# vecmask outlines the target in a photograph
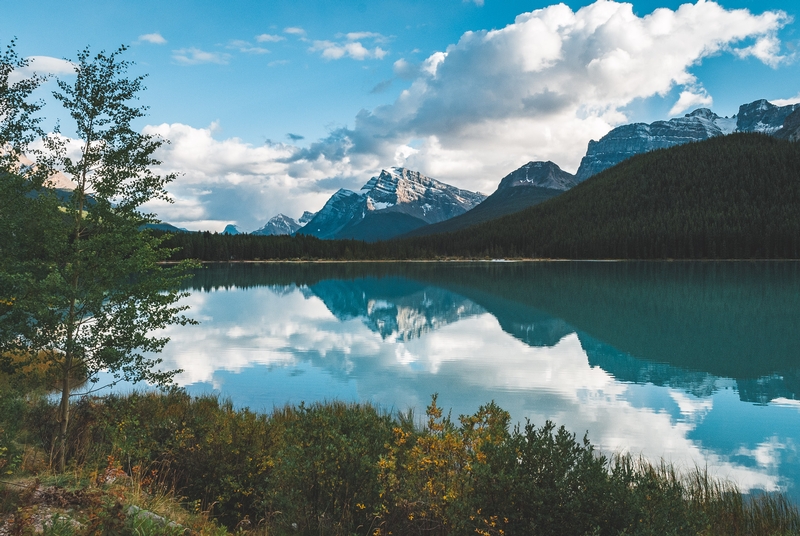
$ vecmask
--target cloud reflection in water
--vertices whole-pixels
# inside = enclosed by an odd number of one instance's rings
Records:
[[[549,418],[580,435],[587,431],[591,441],[607,452],[627,452],[655,459],[661,457],[685,467],[708,467],[717,475],[733,479],[745,490],[794,487],[800,471],[785,460],[797,456],[798,415],[796,401],[787,399],[783,405],[755,406],[739,401],[735,381],[700,372],[683,372],[673,367],[666,370],[670,378],[659,385],[621,381],[605,369],[589,362],[613,359],[622,362],[618,352],[556,318],[540,317],[536,322],[513,329],[557,335],[552,343],[534,347],[522,341],[526,335],[510,336],[496,316],[479,305],[455,293],[415,281],[399,287],[396,281],[367,280],[324,281],[308,285],[259,286],[193,293],[186,302],[202,325],[193,329],[173,328],[168,333],[172,340],[163,357],[167,367],[184,369],[176,380],[193,392],[216,390],[239,405],[262,409],[285,404],[324,399],[367,400],[387,409],[413,408],[421,415],[432,393],[439,393],[441,405],[453,408],[453,415],[475,412],[480,404],[494,400],[518,421],[528,420],[540,424]],[[749,418],[760,419],[768,413],[772,421],[789,423],[766,434],[745,424],[736,429],[734,442],[724,434],[705,434],[706,423],[741,413],[744,407]]]

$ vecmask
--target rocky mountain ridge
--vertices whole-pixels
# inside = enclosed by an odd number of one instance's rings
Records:
[[[298,232],[325,239],[346,238],[377,240],[403,235],[414,236],[451,231],[524,209],[556,196],[594,175],[638,154],[738,132],[758,132],[796,141],[800,138],[800,104],[779,106],[762,99],[739,107],[738,113],[731,117],[722,117],[706,108],[697,109],[683,117],[649,123],[635,123],[623,125],[613,129],[599,140],[591,140],[575,176],[562,170],[553,162],[532,161],[511,172],[500,181],[496,192],[487,197],[450,186],[405,168],[386,170],[369,180],[359,192],[342,189],[336,192],[321,210]],[[484,198],[476,203],[477,196]]]
[[[464,213],[477,205],[487,197],[482,194],[460,189],[405,168],[396,167],[382,172],[368,181],[359,192],[343,189],[338,190],[325,205],[298,233],[311,235],[320,238],[352,238],[373,240],[390,238],[416,227],[445,220]]]
[[[774,135],[779,138],[795,142],[800,141],[800,108],[799,108],[786,118],[782,129],[774,133]]]
[[[272,218],[262,227],[252,232],[251,234],[256,235],[268,236],[275,235],[292,235],[303,226],[296,220],[283,214],[278,214]]]
[[[563,170],[553,162],[531,161],[504,177],[499,183],[498,190],[515,187],[526,186],[531,186],[565,191],[578,184],[575,176]]]
[[[403,236],[406,237],[421,236],[458,230],[525,209],[557,196],[577,184],[575,176],[563,170],[553,162],[532,161],[505,176],[500,182],[496,191],[474,208],[465,213],[438,223],[429,225],[412,230]]]
[[[591,140],[576,175],[577,181],[580,182],[635,155],[651,151],[737,132],[758,132],[777,136],[784,130],[784,122],[793,112],[800,109],[800,105],[777,106],[762,99],[740,106],[737,114],[732,117],[721,117],[706,108],[697,109],[681,118],[674,118],[667,121],[657,121],[650,124],[640,123],[627,124],[617,127],[597,141]]]

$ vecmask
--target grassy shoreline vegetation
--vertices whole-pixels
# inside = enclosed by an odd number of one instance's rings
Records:
[[[549,422],[512,427],[507,413],[492,402],[470,415],[451,419],[434,396],[423,417],[409,412],[388,414],[366,404],[335,402],[277,408],[267,414],[237,408],[215,397],[192,397],[181,389],[98,398],[86,397],[75,404],[68,443],[71,464],[65,473],[49,472],[57,437],[53,430],[58,407],[16,375],[0,377],[0,534],[32,534],[37,524],[49,535],[264,534],[396,535],[409,534],[509,534],[609,535],[628,534],[743,534],[786,535],[800,532],[800,512],[782,495],[743,496],[732,484],[715,479],[703,470],[681,471],[664,463],[652,464],[629,457],[601,455],[590,443]]]

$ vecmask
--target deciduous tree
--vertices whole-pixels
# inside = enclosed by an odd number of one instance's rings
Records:
[[[17,295],[7,298],[9,339],[14,349],[47,358],[56,369],[61,400],[59,412],[58,468],[65,469],[71,397],[77,384],[86,380],[97,382],[101,372],[110,374],[111,381],[144,381],[161,385],[170,383],[176,371],[162,371],[158,366],[161,360],[155,356],[169,340],[157,332],[170,325],[193,322],[182,313],[186,308],[177,302],[184,294],[177,289],[187,266],[165,267],[159,264],[168,258],[171,250],[162,247],[163,236],[155,236],[143,227],[157,220],[141,207],[153,199],[169,200],[165,187],[176,176],[156,174],[152,169],[160,163],[154,155],[165,140],[135,131],[130,123],[145,115],[146,108],[136,103],[143,88],[143,76],[127,76],[131,63],[122,59],[124,47],[114,52],[92,54],[87,47],[76,56],[74,78],[56,81],[59,89],[52,94],[68,113],[72,121],[70,132],[58,130],[45,138],[45,150],[37,161],[37,169],[62,172],[76,184],[48,216],[50,225],[42,230],[42,241],[47,247],[37,253],[37,270],[25,269],[30,259],[21,253],[14,258],[15,270],[26,277],[24,283],[16,286]]]

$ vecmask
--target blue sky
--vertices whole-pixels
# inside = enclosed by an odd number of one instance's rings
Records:
[[[553,3],[540,1],[454,0],[388,2],[303,0],[205,2],[197,1],[35,1],[4,6],[0,37],[3,44],[16,35],[20,55],[37,58],[32,65],[68,77],[69,66],[51,59],[72,57],[82,47],[111,50],[122,44],[131,45],[127,57],[136,62],[135,72],[149,74],[142,102],[150,106],[150,115],[138,127],[173,140],[163,155],[164,168],[185,173],[171,188],[176,204],[152,207],[165,219],[192,228],[220,229],[229,222],[251,231],[280,211],[296,218],[304,210],[317,210],[338,187],[357,188],[382,168],[402,164],[457,186],[490,193],[504,175],[530,160],[550,159],[574,173],[587,144],[620,123],[664,119],[706,105],[721,115],[735,114],[739,105],[760,98],[789,102],[800,99],[798,2],[737,0],[714,2],[636,1],[631,5],[606,1]],[[60,117],[57,108],[50,106],[47,118]]]

